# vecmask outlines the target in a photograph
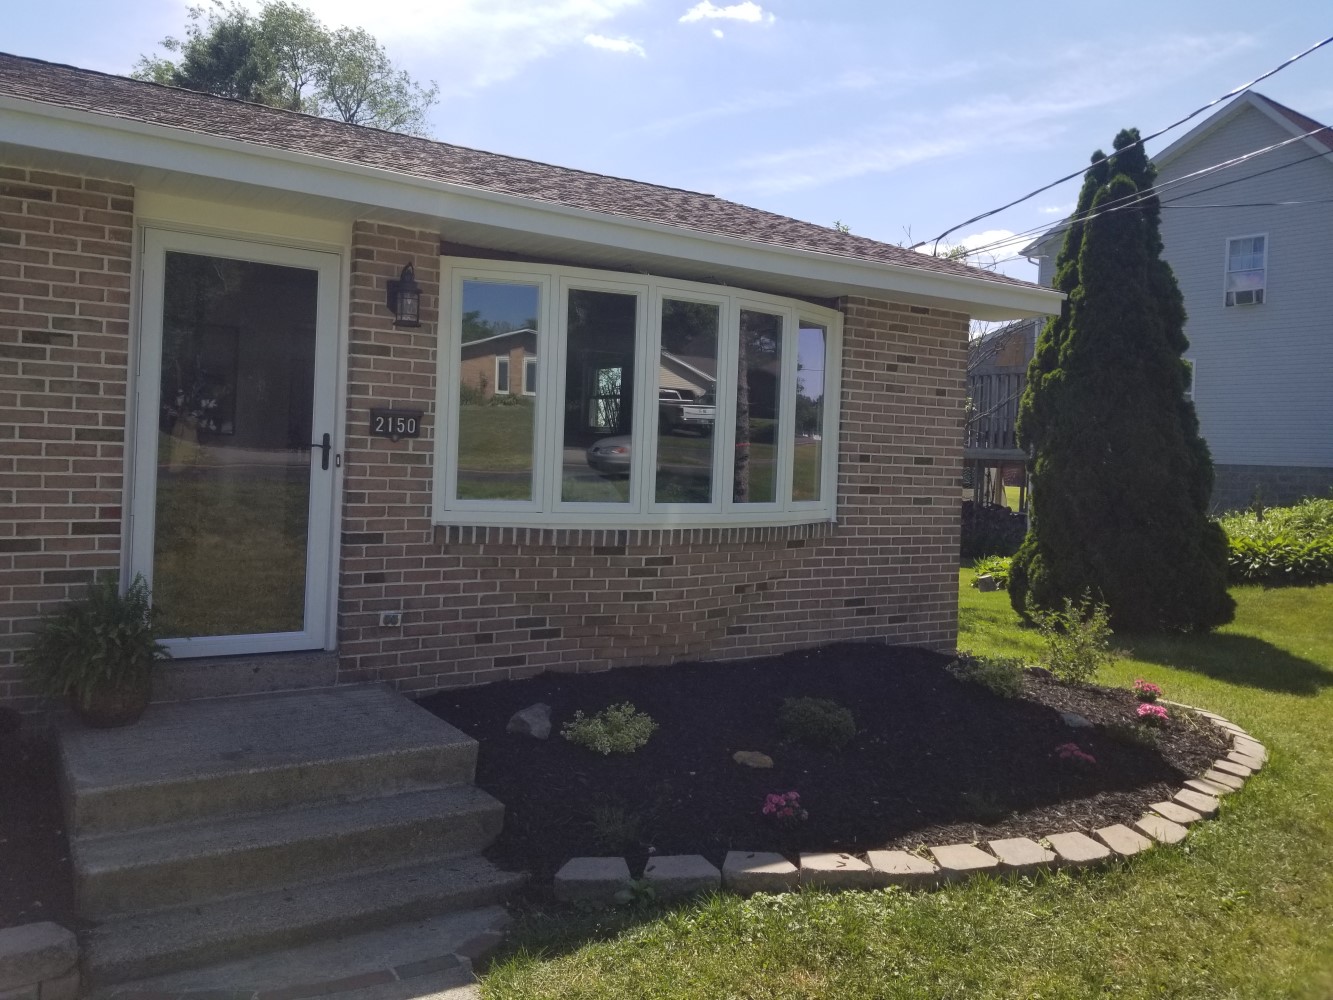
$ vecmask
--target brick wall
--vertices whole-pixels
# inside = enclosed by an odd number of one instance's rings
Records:
[[[1321,467],[1266,466],[1215,464],[1211,509],[1216,512],[1233,511],[1251,506],[1258,495],[1265,506],[1285,506],[1297,503],[1305,498],[1327,496],[1333,493],[1333,468]]]
[[[430,521],[438,267],[435,233],[359,222],[353,236],[349,409],[339,610],[340,682],[390,681],[403,691],[424,691],[522,676],[548,669],[586,670],[705,657],[734,658],[769,654],[836,640],[869,638],[948,649],[956,641],[958,512],[967,316],[858,298],[846,300],[838,524],[779,529],[644,531],[575,531],[433,528]],[[423,288],[421,329],[395,330],[384,304],[384,285],[410,258]],[[409,405],[426,410],[421,439],[395,443],[363,435],[371,405]],[[402,626],[379,627],[379,612],[402,609]]]
[[[0,165],[0,703],[32,708],[36,701],[23,695],[14,657],[34,617],[76,595],[97,573],[117,573],[119,566],[131,275],[133,188],[120,183]]]

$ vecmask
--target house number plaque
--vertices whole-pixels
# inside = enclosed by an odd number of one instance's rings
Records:
[[[412,409],[371,408],[370,413],[370,432],[372,436],[386,437],[395,442],[403,438],[418,438],[420,434],[420,427],[423,411]]]

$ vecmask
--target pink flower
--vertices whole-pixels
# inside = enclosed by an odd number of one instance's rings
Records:
[[[808,819],[808,812],[800,806],[799,793],[794,790],[786,793],[771,793],[767,795],[761,810],[763,815],[773,817],[781,822],[790,821],[802,821]]]
[[[1162,706],[1144,702],[1138,706],[1137,715],[1140,721],[1153,725],[1159,725],[1166,722],[1169,717],[1167,710]]]
[[[1136,696],[1143,702],[1155,702],[1163,693],[1163,689],[1158,685],[1141,678],[1134,680],[1133,686],[1133,690]]]
[[[1078,744],[1070,742],[1055,748],[1061,760],[1071,760],[1079,764],[1088,765],[1096,765],[1095,757],[1081,748]]]

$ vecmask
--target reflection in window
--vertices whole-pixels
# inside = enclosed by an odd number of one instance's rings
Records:
[[[540,289],[537,285],[479,281],[463,281],[459,411],[457,423],[457,495],[458,499],[529,500],[533,493],[534,406],[535,384],[531,395],[510,393],[510,374],[513,365],[525,365],[538,356]]]
[[[824,327],[802,322],[798,332],[794,427],[792,501],[818,501],[821,494],[823,444],[825,365],[827,332]]]
[[[782,317],[743,309],[740,313],[737,378],[735,455],[733,481],[733,500],[737,503],[771,503],[777,500],[777,436],[779,408],[781,364]]]
[[[658,429],[655,498],[658,503],[711,503],[712,495],[716,385],[720,309],[719,305],[666,299],[662,302],[661,349],[658,371]]]
[[[564,429],[561,498],[565,502],[629,502],[634,401],[637,295],[586,290],[573,290],[569,293],[564,396]]]
[[[534,357],[526,357],[524,363],[524,385],[523,392],[528,395],[535,395],[537,392],[537,359]]]

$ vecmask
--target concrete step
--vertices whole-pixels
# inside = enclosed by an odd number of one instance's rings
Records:
[[[336,803],[70,839],[79,914],[91,919],[202,901],[311,878],[333,876],[423,859],[480,850],[489,845],[502,829],[504,806],[474,786],[460,785],[371,799]]]
[[[330,799],[352,799],[441,784],[470,784],[474,778],[478,744],[474,740],[403,697],[378,687],[349,687],[332,690],[153,705],[131,729],[91,730],[71,725],[60,734],[67,818],[71,834],[96,833],[278,808]]]
[[[496,925],[494,906],[520,887],[525,876],[500,870],[476,856],[435,861],[330,880],[299,883],[280,889],[105,921],[83,935],[84,972],[88,982],[98,987],[151,977],[168,977],[140,987],[158,996],[180,995],[186,990],[222,988],[221,981],[230,980],[229,991],[291,986],[297,981],[351,978],[350,963],[373,950],[378,957],[376,968],[395,967],[394,976],[407,977],[416,955],[397,952],[417,947],[420,940],[399,932],[368,946],[331,943],[337,958],[328,958],[330,946],[311,943],[353,935],[369,935],[378,929],[455,913],[439,931],[447,947],[432,948],[437,955],[463,946],[450,938]],[[273,952],[307,946],[289,962]],[[487,907],[472,914],[464,912],[477,907]]]

